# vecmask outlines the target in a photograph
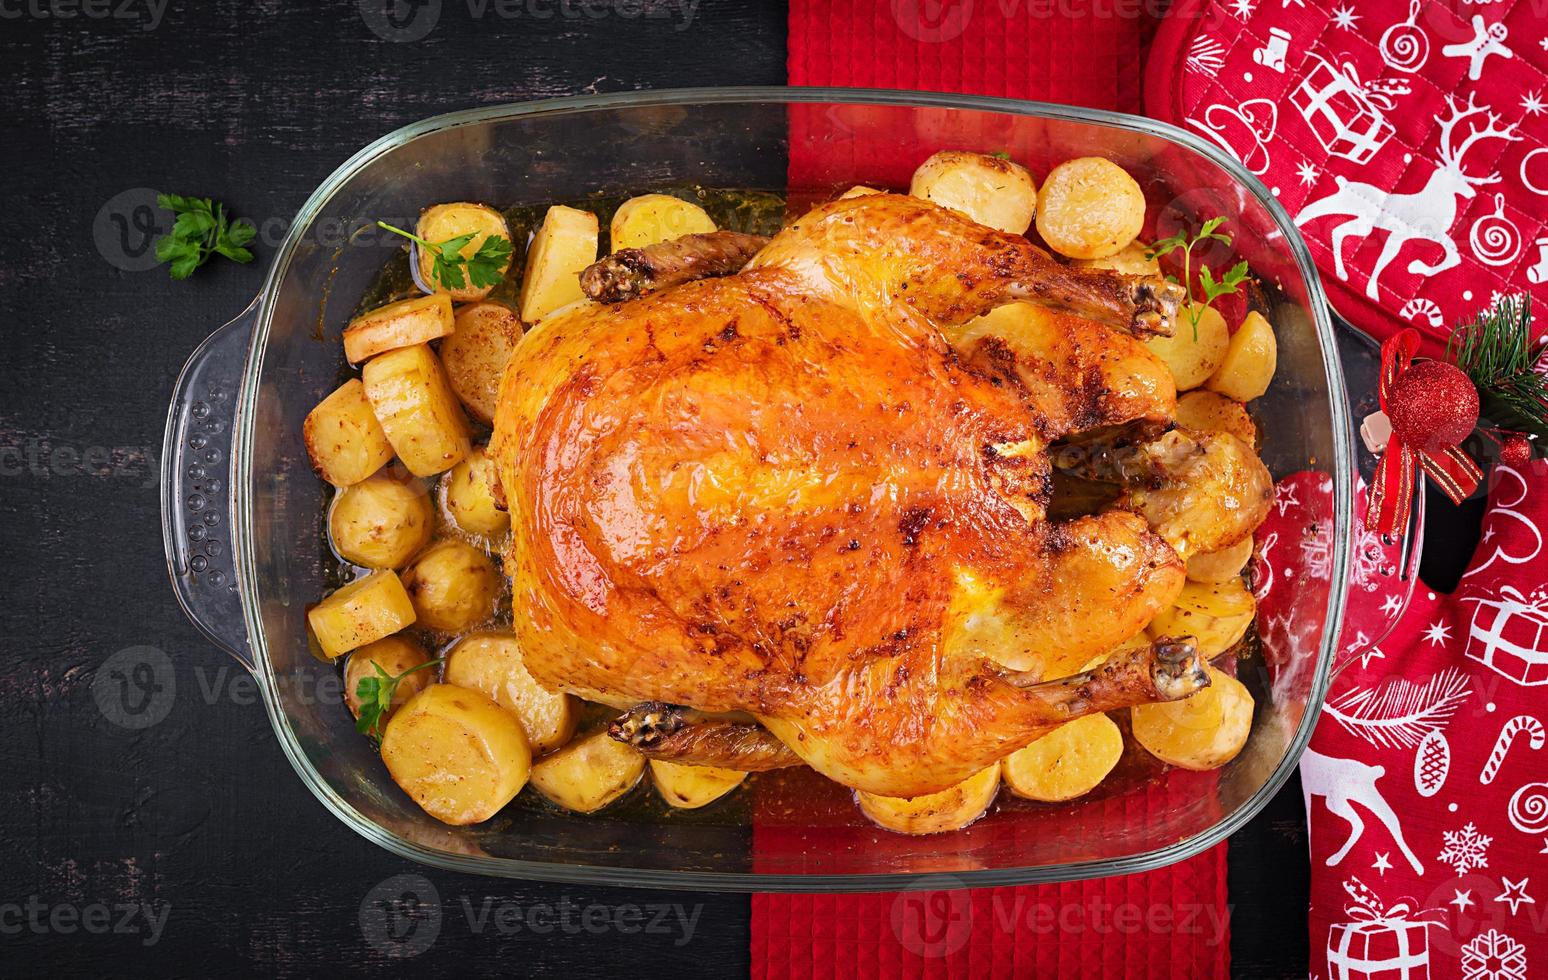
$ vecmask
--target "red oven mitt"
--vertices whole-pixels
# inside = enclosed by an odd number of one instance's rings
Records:
[[[1480,547],[1454,595],[1437,594],[1421,585],[1392,633],[1369,650],[1381,608],[1397,608],[1396,580],[1375,572],[1394,558],[1373,534],[1357,533],[1351,565],[1351,618],[1343,633],[1347,652],[1368,650],[1335,680],[1301,771],[1308,805],[1313,883],[1310,915],[1311,973],[1336,980],[1415,980],[1450,977],[1520,980],[1548,975],[1548,604],[1548,559],[1543,529],[1548,527],[1548,461],[1536,460],[1520,471],[1501,464],[1494,471]],[[1258,577],[1294,576],[1327,559],[1317,514],[1326,512],[1327,478],[1302,474],[1281,483],[1276,507],[1259,533]],[[1265,643],[1295,626],[1265,611]]]
[[[1146,113],[1190,130],[1224,147],[1269,186],[1306,236],[1334,305],[1346,319],[1380,339],[1409,324],[1424,332],[1433,355],[1452,324],[1491,304],[1493,295],[1527,291],[1548,281],[1548,15],[1531,2],[1441,2],[1437,0],[1176,0],[1155,39],[1146,69]]]

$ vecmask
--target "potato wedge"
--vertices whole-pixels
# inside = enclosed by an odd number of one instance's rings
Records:
[[[1193,770],[1214,769],[1226,764],[1240,752],[1251,731],[1254,703],[1250,693],[1238,680],[1212,667],[1207,667],[1211,685],[1180,701],[1136,706],[1131,709],[1131,728],[1136,741],[1154,756],[1172,765]]]
[[[444,540],[426,549],[402,574],[402,584],[415,610],[418,624],[426,628],[454,633],[461,632],[486,621],[493,615],[496,602],[504,586],[504,579],[488,556],[482,551],[460,541]]]
[[[418,345],[385,353],[367,362],[362,373],[362,382],[374,412],[392,447],[407,468],[417,476],[429,476],[453,467],[466,456],[470,448],[467,420],[440,364],[428,346]]]
[[[451,298],[444,294],[411,298],[378,308],[353,319],[344,330],[342,339],[345,355],[352,364],[359,364],[379,354],[396,349],[425,343],[452,334],[454,323]]]
[[[1145,215],[1145,199],[1139,184],[1121,167],[1103,157],[1083,157],[1061,163],[1048,174],[1038,195],[1036,221],[1039,234],[1054,251],[1073,259],[1096,259],[1114,255],[1130,244],[1141,231]]]
[[[640,248],[692,234],[703,234],[717,230],[713,221],[703,208],[690,202],[665,194],[646,194],[629,199],[616,210],[610,225],[610,245],[614,252],[627,248]]]
[[[429,543],[434,529],[434,511],[424,486],[415,478],[403,479],[383,471],[340,491],[331,503],[328,525],[331,544],[341,557],[354,564],[373,569],[401,567]]]
[[[394,781],[430,815],[449,825],[466,825],[488,820],[512,800],[525,785],[531,771],[531,753],[517,718],[483,694],[448,684],[431,684],[404,704],[387,724],[381,747],[383,759]]]
[[[965,827],[983,815],[994,798],[1000,784],[1001,764],[996,763],[981,770],[960,783],[940,792],[912,798],[893,798],[859,791],[855,793],[860,809],[865,815],[884,829],[907,835],[925,835],[955,830]]]
[[[480,632],[461,638],[446,655],[445,682],[482,692],[513,713],[521,723],[533,752],[541,754],[563,746],[573,736],[579,714],[579,702],[573,695],[549,691],[533,679],[524,664],[519,643],[513,634],[502,632]]]
[[[599,810],[620,798],[638,783],[645,768],[645,757],[634,748],[610,738],[604,730],[579,739],[541,760],[533,768],[531,782],[540,793],[554,803],[576,812],[589,813]]]
[[[580,273],[597,259],[599,224],[597,217],[590,212],[557,205],[549,208],[529,247],[519,306],[520,319],[529,324],[535,323],[556,309],[584,299],[579,280]]]
[[[980,224],[1014,234],[1024,234],[1030,227],[1037,208],[1038,190],[1031,174],[1026,168],[1008,159],[974,152],[948,150],[935,153],[917,168],[911,180],[910,194],[965,214]]]
[[[1264,317],[1255,311],[1248,313],[1235,334],[1231,336],[1228,347],[1219,365],[1205,383],[1207,388],[1243,402],[1257,398],[1265,393],[1277,368],[1277,341],[1272,327]]]
[[[388,636],[414,624],[416,615],[412,602],[397,574],[391,570],[384,569],[372,572],[338,589],[307,612],[308,622],[325,656],[333,658]]]
[[[492,302],[479,302],[456,311],[454,331],[440,342],[439,355],[451,387],[470,415],[487,425],[492,425],[504,369],[522,333],[520,319],[505,306]]]
[[[384,713],[384,721],[416,694],[434,681],[434,668],[415,670],[428,662],[429,658],[421,645],[404,635],[394,635],[356,649],[350,653],[344,669],[344,698],[347,707],[356,718],[360,716],[359,682],[366,678],[379,678],[378,666],[389,675],[396,677],[412,670],[399,681],[390,703]]]
[[[475,236],[458,251],[463,257],[473,257],[489,237],[499,237],[511,241],[511,234],[507,223],[499,211],[484,205],[467,202],[454,202],[434,206],[421,213],[415,234],[426,241],[439,243],[468,234]],[[426,249],[417,249],[420,282],[433,287],[437,294],[461,302],[483,299],[493,290],[493,286],[475,286],[464,277],[464,286],[454,288],[443,285],[434,277],[434,257]],[[503,276],[509,270],[510,262],[508,257],[500,269]]]
[[[1007,757],[1002,764],[1004,782],[1017,796],[1044,802],[1059,802],[1077,798],[1095,788],[1117,764],[1123,752],[1123,738],[1118,726],[1104,714],[1093,714],[1068,722]]]
[[[1253,621],[1256,609],[1256,600],[1240,577],[1217,583],[1186,581],[1174,605],[1160,613],[1147,627],[1147,633],[1153,638],[1194,636],[1199,654],[1207,659],[1221,655],[1240,641]]]
[[[1197,329],[1188,314],[1179,314],[1172,337],[1156,336],[1145,341],[1146,347],[1166,364],[1172,372],[1179,392],[1199,386],[1209,379],[1225,358],[1230,342],[1229,331],[1221,314],[1213,308],[1194,306],[1198,316]]]
[[[393,457],[393,449],[369,402],[362,382],[352,378],[329,395],[309,413],[303,424],[303,439],[313,466],[322,479],[336,487],[347,487],[370,477]]]
[[[680,809],[695,809],[700,808],[724,796],[743,782],[747,776],[746,772],[716,767],[684,765],[662,760],[650,760],[649,766],[653,784],[661,796],[670,806]]]
[[[1199,583],[1222,584],[1240,579],[1241,573],[1254,551],[1254,541],[1251,535],[1232,546],[1214,552],[1191,555],[1187,561],[1187,577]]]
[[[1071,264],[1083,268],[1104,269],[1130,275],[1159,276],[1163,274],[1158,259],[1147,257],[1149,245],[1136,240],[1112,255],[1099,258],[1073,260]]]
[[[482,446],[473,448],[465,459],[460,462],[442,479],[442,493],[446,511],[451,520],[463,530],[473,534],[492,536],[503,534],[509,527],[509,514],[497,507],[490,481],[495,475],[495,465]]]
[[[1217,431],[1231,433],[1251,447],[1257,445],[1257,426],[1242,403],[1212,391],[1197,389],[1187,393],[1178,399],[1175,417],[1179,426],[1198,431]]]

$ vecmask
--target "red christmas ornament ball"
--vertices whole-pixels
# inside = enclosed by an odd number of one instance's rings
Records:
[[[1532,448],[1530,440],[1520,434],[1511,434],[1504,438],[1501,445],[1500,459],[1502,463],[1514,467],[1520,467],[1526,465],[1532,457]]]
[[[1415,449],[1434,452],[1456,446],[1471,433],[1476,426],[1480,411],[1479,395],[1471,380],[1456,365],[1436,360],[1417,361],[1398,378],[1388,401],[1387,412],[1393,430],[1405,444]]]

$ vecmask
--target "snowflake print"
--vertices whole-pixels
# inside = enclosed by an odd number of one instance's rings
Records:
[[[1461,966],[1464,980],[1527,980],[1526,950],[1523,944],[1496,930],[1492,929],[1477,936],[1462,948]]]
[[[1389,594],[1384,599],[1380,608],[1381,613],[1385,615],[1393,615],[1399,613],[1402,607],[1402,597],[1397,594]]]
[[[1529,115],[1536,115],[1542,113],[1548,105],[1544,100],[1544,96],[1542,90],[1524,96],[1521,103],[1523,113]]]
[[[1438,621],[1430,625],[1424,634],[1424,639],[1432,645],[1444,645],[1450,638],[1450,628],[1447,624]]]
[[[1438,856],[1438,860],[1451,865],[1458,876],[1465,876],[1472,870],[1488,867],[1487,851],[1492,842],[1492,836],[1479,834],[1474,824],[1470,822],[1459,831],[1448,831],[1443,833],[1444,847]]]
[[[1332,11],[1332,21],[1335,26],[1350,30],[1355,29],[1356,21],[1361,19],[1361,15],[1348,6],[1341,6]]]
[[[1255,9],[1255,0],[1233,0],[1231,7],[1232,13],[1239,19],[1244,21],[1250,18]]]
[[[1321,175],[1321,169],[1308,161],[1303,161],[1297,169],[1297,175],[1303,186],[1312,186]]]
[[[1226,47],[1221,41],[1206,35],[1201,35],[1192,42],[1186,61],[1187,70],[1213,78],[1225,63]]]

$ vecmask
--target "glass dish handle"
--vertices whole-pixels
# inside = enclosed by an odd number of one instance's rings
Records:
[[[162,452],[161,503],[164,546],[172,588],[182,609],[203,634],[250,670],[254,668],[238,589],[232,545],[231,489],[231,449],[241,380],[261,295],[236,317],[213,332],[189,357],[173,389]]]
[[[1336,316],[1334,322],[1351,413],[1352,442],[1356,459],[1356,497],[1351,565],[1339,653],[1332,666],[1330,682],[1354,662],[1368,656],[1389,636],[1406,611],[1419,582],[1418,571],[1425,529],[1425,490],[1423,474],[1417,476],[1407,532],[1400,541],[1387,542],[1364,530],[1363,488],[1372,480],[1378,456],[1367,448],[1359,432],[1362,421],[1379,408],[1377,385],[1380,369],[1380,343]],[[1390,590],[1379,587],[1386,582],[1396,586]]]

